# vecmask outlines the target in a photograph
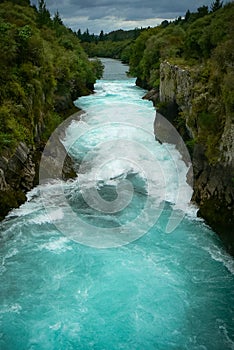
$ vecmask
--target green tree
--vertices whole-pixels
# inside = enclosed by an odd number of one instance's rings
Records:
[[[99,35],[99,40],[102,41],[104,40],[104,33],[102,29]]]
[[[58,10],[57,10],[55,14],[53,20],[53,24],[54,22],[55,27],[61,25],[63,25],[63,23],[59,13]]]
[[[48,136],[52,130],[61,120],[58,114],[72,106],[72,102],[79,96],[90,92],[97,76],[100,77],[101,71],[100,65],[91,63],[81,46],[79,40],[75,34],[63,25],[58,12],[52,22],[44,1],[40,1],[38,10],[34,6],[18,4],[7,1],[0,3],[0,121],[0,155],[6,147],[10,154],[19,141],[25,141],[29,146],[34,144],[34,138],[39,139]],[[47,135],[42,133],[45,127]]]
[[[165,20],[161,22],[161,26],[164,28],[166,28],[169,24],[168,20]]]
[[[198,14],[198,17],[203,17],[207,15],[208,15],[209,12],[208,7],[209,6],[201,6],[203,7],[199,7],[197,10]]]
[[[220,7],[221,9],[223,5],[223,1],[217,0],[216,0],[211,4],[211,12],[214,12],[220,9]]]
[[[50,13],[46,7],[46,4],[44,0],[39,0],[38,5],[38,14],[37,18],[38,24],[40,27],[44,25],[51,25],[52,23],[51,16],[50,18]]]
[[[77,36],[80,40],[82,37],[81,29],[78,29],[77,34]]]
[[[188,9],[185,15],[185,21],[188,22],[190,18],[191,14],[191,13]]]

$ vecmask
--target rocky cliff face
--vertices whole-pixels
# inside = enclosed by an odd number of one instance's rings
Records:
[[[37,140],[35,141],[34,145],[27,145],[22,142],[20,142],[13,153],[13,155],[11,150],[5,150],[0,157],[0,220],[2,220],[12,208],[16,208],[26,201],[26,193],[39,183],[39,170],[41,158],[45,146],[45,142],[41,141],[40,137],[41,131],[37,126],[35,135]],[[58,178],[58,174],[61,174],[61,178],[65,180],[76,176],[76,172],[74,166],[74,162],[67,153],[63,145],[60,141],[61,137],[64,135],[64,131],[61,127],[60,133],[54,136],[52,142],[54,147],[48,148],[50,153],[46,155],[47,166],[44,172],[44,177],[53,178]],[[68,121],[74,116],[74,119],[79,119],[80,113],[79,111],[70,117]],[[63,168],[61,169],[61,163],[58,162],[63,153]]]
[[[188,117],[191,113],[192,108],[193,88],[194,83],[189,71],[181,68],[175,65],[172,65],[168,62],[163,62],[160,67],[160,83],[159,96],[160,102],[167,104],[173,104],[180,108],[176,112],[176,116],[178,116],[178,112],[180,111],[184,112],[185,117],[187,117],[186,121],[186,125],[188,130],[191,135],[193,131],[188,127],[187,122]]]
[[[175,124],[179,130],[182,123],[186,130],[182,132],[186,141],[193,145],[192,151],[192,155],[194,175],[194,189],[193,200],[198,204],[199,208],[198,214],[203,217],[210,226],[220,235],[230,252],[234,255],[234,161],[233,157],[234,153],[234,120],[230,114],[224,116],[222,125],[220,125],[220,136],[216,142],[215,160],[208,155],[213,152],[207,153],[207,143],[212,141],[205,139],[204,134],[197,123],[196,109],[195,107],[198,100],[204,97],[209,104],[209,93],[205,97],[196,90],[195,85],[194,72],[179,67],[168,62],[162,62],[160,68],[160,81],[159,98],[161,106],[160,112]]]
[[[33,160],[33,150],[28,147],[25,143],[20,142],[13,155],[9,156],[7,153],[3,156],[0,157],[0,215],[1,219],[5,216],[10,209],[18,206],[25,201],[26,198],[25,193],[33,187],[34,180],[35,174],[35,163]]]

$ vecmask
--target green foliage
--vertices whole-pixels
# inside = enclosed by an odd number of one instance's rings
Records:
[[[32,145],[38,124],[44,125],[46,131],[43,137],[47,137],[54,127],[61,123],[61,118],[54,111],[58,96],[66,96],[66,100],[73,100],[82,94],[87,94],[92,88],[96,78],[101,76],[101,64],[90,62],[75,33],[65,27],[57,11],[52,21],[44,1],[40,0],[38,9],[31,7],[28,1],[10,1],[0,3],[0,122],[0,143],[1,151],[6,147],[12,151],[19,141],[24,141]]]
[[[124,64],[129,63],[130,58],[132,54],[132,44],[130,43],[128,44],[122,49],[120,57],[119,57]]]
[[[160,27],[149,29],[141,34],[134,44],[132,49],[132,53],[130,57],[130,71],[132,75],[136,75],[138,77],[142,80],[146,81],[150,87],[157,87],[159,83],[159,71],[160,61],[169,57],[180,57],[182,50],[184,41],[185,33],[182,27],[181,27],[172,23],[164,27]]]
[[[46,116],[45,120],[46,126],[42,134],[42,140],[46,142],[49,138],[57,126],[63,122],[63,120],[62,116],[54,112],[49,112]]]
[[[92,42],[99,43],[99,41],[106,41],[117,42],[129,40],[135,40],[140,34],[143,29],[136,28],[132,30],[121,30],[123,29],[116,30],[106,34],[105,34],[102,29],[99,35],[90,34],[88,29],[86,29],[82,34],[80,28],[77,32],[77,35],[81,42],[91,43]]]
[[[194,139],[192,139],[185,142],[185,143],[188,149],[190,154],[191,154],[192,156],[193,152],[196,142],[196,140]]]
[[[223,5],[223,1],[217,0],[215,0],[211,5],[211,11],[214,12],[220,9]]]
[[[109,40],[104,40],[102,41],[97,42],[99,43],[91,42],[84,42],[83,41],[82,46],[89,57],[106,57],[120,59],[123,55],[123,60],[127,63],[130,55],[130,53],[131,41],[127,40],[123,41],[117,41],[113,42]]]
[[[100,60],[98,59],[93,59],[95,60],[91,60],[92,65],[95,73],[95,75],[97,79],[101,79],[101,78],[103,75],[104,70],[104,66]]]
[[[190,113],[185,115],[180,115],[176,121],[178,128],[186,128],[186,123],[192,131],[196,141],[204,145],[208,159],[211,163],[215,163],[220,157],[220,142],[224,127],[226,118],[229,118],[233,123],[234,107],[234,26],[233,22],[234,14],[234,2],[228,3],[223,6],[221,1],[214,1],[209,12],[207,6],[199,7],[196,13],[192,13],[188,10],[184,19],[179,18],[172,23],[162,23],[161,26],[143,31],[132,46],[130,57],[130,72],[137,77],[139,81],[149,88],[159,88],[160,82],[160,63],[166,60],[172,64],[177,65],[190,71],[194,87],[192,92]],[[176,90],[177,103],[180,99],[179,94]],[[192,144],[188,145],[192,150]]]
[[[215,115],[207,112],[208,111],[202,111],[197,115],[198,127],[201,127],[199,128],[203,129],[203,135],[204,133],[205,132],[210,133],[214,133],[219,132],[219,129],[218,116]]]
[[[121,29],[119,30],[113,31],[105,35],[102,29],[99,35],[90,34],[88,29],[82,34],[80,28],[77,32],[77,36],[80,40],[84,49],[89,57],[107,57],[111,58],[120,59],[124,63],[128,63],[133,51],[132,49],[132,45],[135,39],[139,36],[143,29],[136,28],[132,30],[125,31]]]
[[[37,22],[39,27],[42,27],[43,25],[47,26],[51,26],[52,25],[52,21],[50,16],[50,12],[47,10],[45,1],[43,0],[39,0],[38,5]]]
[[[153,33],[153,31],[151,30],[146,30],[141,33],[141,34],[136,40],[133,45],[132,48],[132,53],[130,57],[129,63],[130,67],[130,73],[132,76],[136,76],[142,79],[141,74],[141,68],[140,66],[141,60],[145,50],[147,41]],[[160,31],[156,27],[155,31]]]
[[[63,25],[63,23],[59,13],[58,10],[57,10],[54,16],[53,20],[53,24],[55,29],[58,28],[58,27]]]
[[[177,20],[173,23],[163,24],[161,26],[142,31],[140,35],[135,41],[131,48],[131,52],[129,61],[131,74],[136,76],[143,81],[146,81],[148,85],[152,87],[156,85],[152,73],[157,81],[158,76],[155,72],[156,67],[161,60],[169,59],[172,61],[184,60],[184,64],[188,65],[200,63],[211,58],[214,51],[221,43],[226,41],[230,34],[234,15],[234,7],[232,2],[223,7],[221,6],[217,9],[209,13],[207,5],[198,8],[197,12],[193,13],[187,11],[184,19]]]
[[[10,147],[14,147],[19,141],[29,141],[30,135],[27,127],[21,123],[20,116],[24,111],[22,105],[12,105],[11,101],[7,101],[1,105],[0,110],[0,123],[1,127],[0,134],[0,146],[2,147],[6,146]]]

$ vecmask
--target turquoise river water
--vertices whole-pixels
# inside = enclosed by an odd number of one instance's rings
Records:
[[[135,86],[135,80],[125,75],[127,68],[118,61],[103,59],[106,66],[104,78],[96,83],[94,95],[79,98],[76,104],[85,111],[80,121],[73,120],[67,128],[62,142],[79,167],[79,177],[65,182],[58,180],[43,182],[28,194],[28,201],[19,208],[12,211],[0,225],[0,350],[78,350],[86,349],[109,350],[115,349],[160,350],[219,350],[234,349],[234,264],[216,234],[200,219],[196,218],[196,208],[189,203],[193,191],[186,181],[189,165],[184,163],[175,145],[157,142],[153,134],[155,111],[151,103],[141,99],[145,91]]]

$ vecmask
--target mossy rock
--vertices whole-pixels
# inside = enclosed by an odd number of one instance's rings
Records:
[[[19,190],[18,191],[14,191],[11,189],[4,191],[0,191],[0,220],[4,219],[4,218],[8,213],[11,209],[16,208],[20,205],[24,203],[26,201],[26,197],[25,193]]]
[[[234,256],[234,232],[233,230],[234,212],[233,204],[228,207],[224,205],[225,201],[217,198],[210,198],[205,201],[200,207],[198,212],[198,216],[204,218],[206,222],[210,225],[213,230],[218,233],[218,234],[224,243],[228,251]]]

